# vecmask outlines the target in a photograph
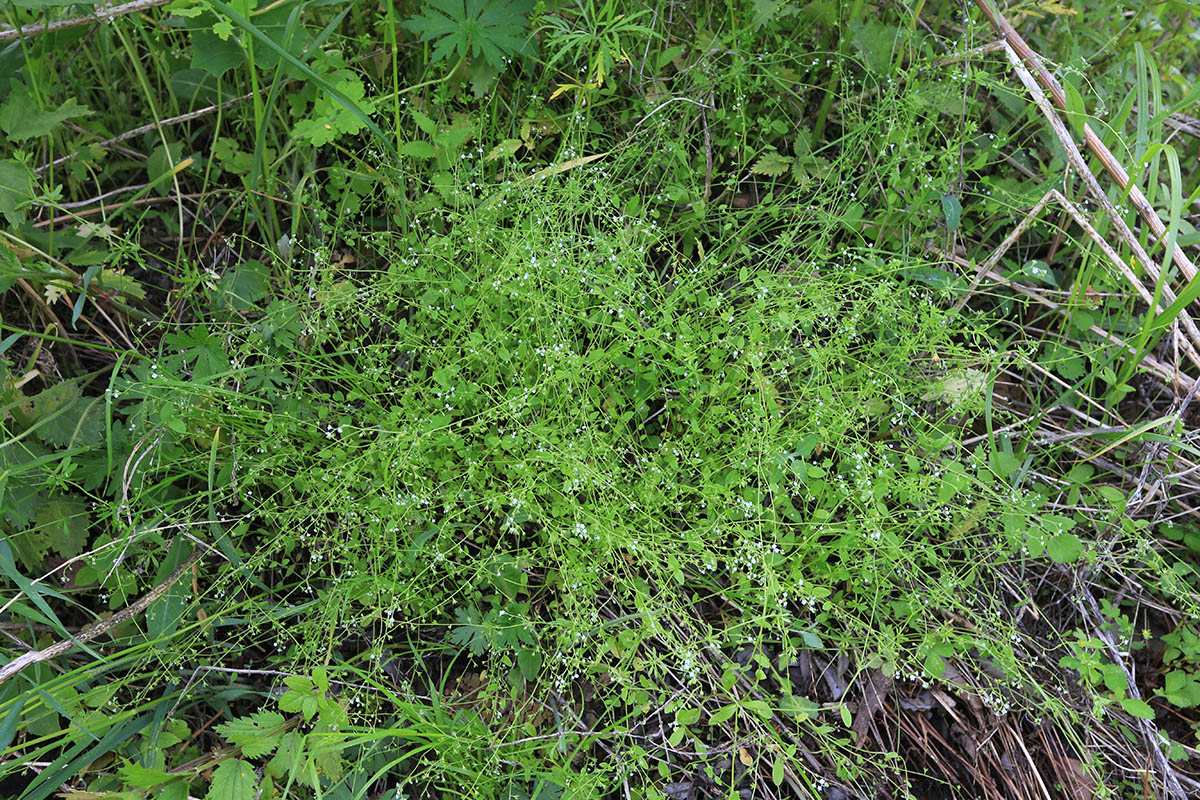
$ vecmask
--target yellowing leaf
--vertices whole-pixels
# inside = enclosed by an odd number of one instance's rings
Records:
[[[607,156],[607,152],[592,155],[569,160],[560,164],[549,167],[539,171],[532,176],[535,179],[540,179],[571,170],[578,167]]]
[[[1048,13],[1055,15],[1075,15],[1079,12],[1070,8],[1063,3],[1055,0],[1048,0],[1040,4],[1040,9]]]
[[[44,294],[48,305],[52,305],[59,300],[67,298],[67,289],[56,283],[48,283],[44,289]]]
[[[577,83],[559,84],[556,89],[547,100],[553,100],[569,91],[589,92],[600,88],[603,84],[603,74],[598,80],[590,81],[581,84]]]
[[[492,161],[504,157],[512,157],[523,146],[523,142],[519,139],[506,139],[491,149],[485,157],[486,161]]]

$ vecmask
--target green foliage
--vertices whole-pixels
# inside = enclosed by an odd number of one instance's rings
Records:
[[[19,92],[12,92],[0,108],[0,128],[14,141],[20,142],[46,135],[57,126],[68,119],[90,116],[93,112],[88,108],[79,106],[73,98],[69,98],[53,111],[43,111],[37,108],[35,101],[27,95]]]
[[[487,64],[497,71],[501,71],[509,59],[528,49],[528,39],[524,29],[533,6],[529,0],[426,0],[419,14],[404,21],[403,26],[417,34],[422,40],[434,43],[431,59],[435,64],[456,55],[461,59],[482,57]]]
[[[999,284],[954,307],[975,272],[944,255],[991,248],[1063,173],[1064,159],[994,55],[961,53],[993,36],[946,3],[856,20],[852,4],[753,2],[680,11],[619,3],[430,2],[396,7],[197,0],[83,31],[47,33],[1,53],[0,238],[0,530],[9,659],[125,607],[163,581],[198,543],[207,558],[129,624],[0,686],[1,778],[42,762],[31,791],[48,794],[72,777],[100,797],[361,797],[384,791],[517,798],[654,793],[688,752],[688,775],[716,770],[736,731],[779,787],[810,769],[795,762],[802,746],[848,784],[872,784],[871,763],[899,763],[854,741],[872,720],[855,695],[872,675],[887,677],[897,698],[933,685],[1001,717],[1016,705],[1075,736],[1084,724],[1200,705],[1197,633],[1175,613],[1196,606],[1195,531],[1141,521],[1108,465],[1125,458],[1126,476],[1144,468],[1138,445],[1182,443],[1180,419],[1124,420],[1144,390],[1133,358],[1095,330],[1115,331],[1149,353],[1200,289],[1149,313],[1078,231],[1039,220],[994,270],[1060,304],[1061,317]],[[1103,48],[1088,25],[1111,24],[1100,12],[1055,21],[1064,38],[1038,41],[1067,80],[1074,125],[1118,106],[1106,138],[1130,144],[1132,173],[1169,207],[1169,240],[1194,241],[1183,188],[1194,144],[1162,146],[1164,113],[1192,108],[1186,37],[1161,37],[1168,8],[1135,10]],[[1139,662],[1140,701],[1093,623],[1073,618],[1063,589],[1084,577],[1104,608],[1102,631]],[[825,662],[823,681],[853,683],[832,699],[779,665]],[[1085,442],[1057,429],[1066,415],[1113,425]],[[16,3],[15,23],[71,12],[66,3]],[[660,740],[626,735],[650,718],[676,723]]]

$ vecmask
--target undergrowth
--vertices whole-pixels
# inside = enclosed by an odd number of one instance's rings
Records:
[[[1004,796],[1014,753],[1065,796],[1142,796],[1137,747],[1191,763],[1200,693],[1194,533],[1184,495],[1164,488],[1162,514],[1145,514],[1149,469],[1176,481],[1190,474],[1187,399],[1145,388],[1170,378],[1166,313],[1147,313],[1117,268],[1065,223],[1036,222],[983,285],[964,252],[995,244],[1066,172],[1064,153],[989,47],[990,33],[952,4],[922,10],[763,3],[630,10],[616,3],[233,4],[184,0],[150,16],[23,36],[1,53],[0,289],[2,633],[0,794],[24,798],[486,798],[768,796]],[[1104,133],[1115,145],[1135,102],[1156,107],[1152,124],[1134,120],[1136,177],[1171,202],[1169,241],[1194,242],[1175,152],[1157,145],[1170,109],[1191,106],[1190,75],[1170,72],[1165,89],[1143,44],[1162,21],[1139,12],[1090,56],[1062,5],[1042,3],[1025,20],[1051,19],[1077,123],[1085,74],[1118,118]],[[15,3],[13,24],[39,19],[47,3]]]

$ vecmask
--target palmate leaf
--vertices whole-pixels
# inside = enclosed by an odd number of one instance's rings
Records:
[[[402,26],[417,34],[421,40],[435,42],[431,58],[435,64],[456,54],[461,57],[482,56],[487,63],[498,71],[503,68],[505,58],[520,52],[526,47],[527,39],[523,31],[533,4],[527,0],[428,0],[420,15],[410,18]]]
[[[480,655],[487,651],[492,645],[492,640],[491,632],[478,610],[473,607],[457,609],[456,618],[459,624],[450,631],[449,641],[453,644],[468,648],[473,655]]]
[[[0,127],[12,141],[23,141],[45,135],[61,123],[69,119],[93,115],[93,111],[85,106],[80,106],[74,98],[69,98],[56,109],[48,110],[40,110],[31,98],[23,94],[14,92],[0,110]]]

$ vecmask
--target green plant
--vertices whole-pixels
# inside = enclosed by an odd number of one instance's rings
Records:
[[[1050,776],[1096,738],[1130,744],[1113,762],[1142,763],[1166,741],[1153,712],[1178,714],[1170,756],[1186,757],[1196,690],[1194,531],[1148,519],[1191,514],[1189,409],[1154,380],[1185,383],[1189,362],[1168,363],[1197,290],[1174,273],[1144,274],[1135,296],[1123,268],[1133,250],[1064,183],[1064,147],[988,45],[996,36],[952,3],[889,7],[865,21],[866,5],[543,3],[227,3],[185,1],[98,27],[40,28],[0,54],[0,327],[0,615],[13,676],[0,690],[0,775],[45,798],[67,782],[96,798],[184,797],[655,797],[670,783],[717,796],[768,784],[799,796],[919,792],[916,774],[987,793],[984,777],[1104,791],[1122,784],[1105,759]],[[1122,12],[1041,4],[1008,11],[1068,84],[1067,125],[1096,127],[1115,151],[1128,138],[1130,174],[1167,213],[1161,244],[1193,242],[1186,189],[1196,144],[1169,126],[1192,107],[1189,45],[1168,4]],[[892,746],[891,725],[977,734],[976,772],[953,772],[957,759]],[[69,8],[24,2],[7,9],[16,25],[58,19]],[[119,624],[54,658],[29,659],[105,619]],[[1121,740],[1098,730],[1122,710],[1140,718]],[[1009,732],[1036,720],[1039,740],[990,735],[1007,715]]]
[[[508,60],[528,49],[528,38],[524,32],[533,4],[527,0],[427,0],[419,15],[410,18],[401,25],[417,34],[424,41],[433,42],[434,46],[430,57],[434,64],[443,61],[456,54],[460,62],[482,56],[485,63],[498,73],[503,69]]]
[[[568,77],[567,82],[560,82],[550,97],[551,100],[569,91],[592,92],[604,86],[605,80],[619,64],[630,64],[629,50],[633,48],[635,42],[653,39],[656,32],[638,21],[651,14],[648,8],[629,14],[623,13],[621,4],[613,0],[606,0],[599,4],[586,0],[570,12],[559,14],[546,14],[541,18],[542,30],[546,33],[549,56],[547,69],[557,69]],[[574,68],[581,59],[585,64],[584,73],[576,80],[574,72],[563,72],[564,68]]]

